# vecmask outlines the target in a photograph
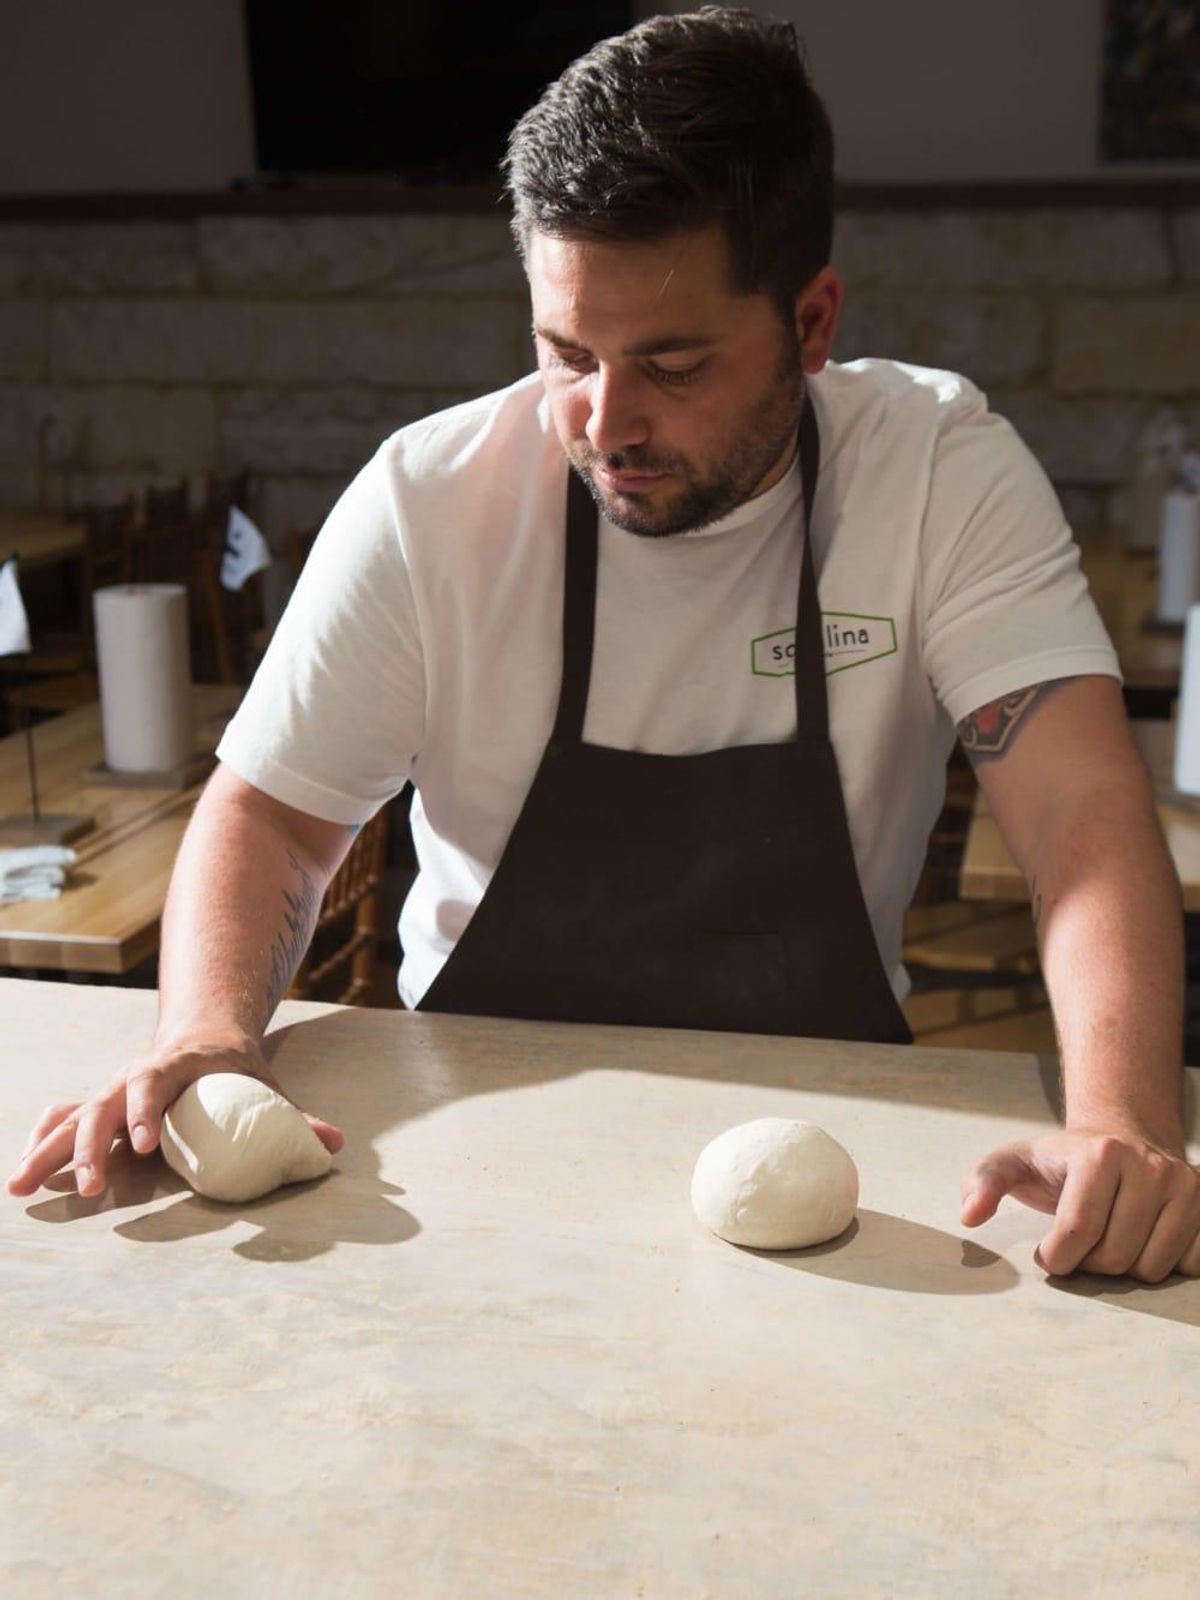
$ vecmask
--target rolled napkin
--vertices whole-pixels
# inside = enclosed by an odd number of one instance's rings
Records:
[[[98,589],[94,596],[95,629],[101,698],[105,764],[114,772],[165,772],[185,764],[195,751],[190,675],[187,591],[179,584],[127,584]]]
[[[66,883],[68,869],[77,859],[76,853],[71,847],[47,845],[0,850],[0,905],[23,901],[52,899],[58,897]]]

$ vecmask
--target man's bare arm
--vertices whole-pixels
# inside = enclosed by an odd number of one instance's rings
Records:
[[[1049,1271],[1083,1267],[1159,1278],[1183,1259],[1200,1227],[1200,1186],[1183,1159],[1181,1038],[1183,1005],[1182,915],[1178,882],[1161,834],[1149,780],[1126,723],[1118,685],[1105,677],[1082,677],[1038,685],[979,709],[959,725],[962,737],[1004,839],[1029,883],[1043,968],[1059,1033],[1067,1129],[1058,1141],[1036,1141],[1039,1164],[1009,1151],[981,1164],[971,1181],[964,1221],[982,1221],[1005,1191],[1058,1214],[1041,1250]]]
[[[325,890],[353,838],[347,827],[310,816],[269,797],[223,767],[215,773],[199,803],[180,850],[164,909],[159,975],[160,1001],[159,1039],[194,1034],[198,1027],[218,1027],[259,1040],[308,945]]]
[[[194,1079],[214,1071],[242,1072],[275,1084],[261,1051],[262,1035],[308,944],[326,886],[350,845],[351,831],[280,804],[220,767],[198,803],[177,858],[163,916],[159,1023],[148,1054],[123,1069],[90,1101],[46,1108],[8,1185],[11,1194],[30,1195],[57,1169],[73,1160],[80,1194],[93,1195],[104,1190],[113,1140],[127,1129],[133,1148],[143,1154],[157,1146],[163,1112]],[[310,1115],[310,1124],[330,1149],[339,1149],[343,1138],[335,1127]]]

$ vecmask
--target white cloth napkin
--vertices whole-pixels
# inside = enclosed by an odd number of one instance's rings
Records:
[[[10,849],[0,849],[0,905],[30,900],[44,900],[58,897],[64,887],[69,869],[77,859],[76,852],[70,847],[47,845]]]

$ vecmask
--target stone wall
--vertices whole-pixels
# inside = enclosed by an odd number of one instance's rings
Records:
[[[512,381],[532,365],[524,284],[503,217],[480,215],[346,217],[209,216],[190,221],[0,224],[0,504],[30,504],[36,495],[35,438],[40,419],[55,418],[49,437],[56,489],[74,501],[110,498],[150,482],[248,465],[262,483],[261,516],[276,545],[288,527],[319,521],[340,488],[389,431],[433,409]],[[873,354],[959,369],[974,378],[1028,439],[1077,517],[1097,518],[1127,474],[1138,430],[1160,403],[1175,403],[1200,443],[1200,210],[849,210],[839,218],[835,259],[850,290],[837,356]]]

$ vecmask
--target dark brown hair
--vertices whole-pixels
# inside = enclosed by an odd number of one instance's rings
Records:
[[[532,230],[561,238],[643,243],[719,221],[729,242],[735,288],[742,293],[768,292],[789,319],[795,295],[830,260],[833,222],[833,136],[826,110],[813,88],[791,23],[759,18],[746,10],[711,6],[689,14],[657,15],[618,36],[600,42],[569,66],[514,126],[503,166],[513,206],[513,229],[523,254]]]

